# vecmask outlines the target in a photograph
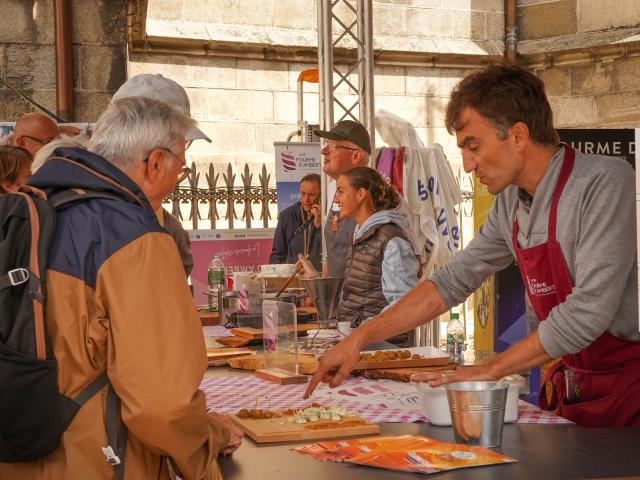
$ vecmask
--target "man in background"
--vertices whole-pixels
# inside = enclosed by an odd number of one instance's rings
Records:
[[[58,126],[52,119],[45,115],[40,113],[31,112],[23,115],[16,121],[15,128],[12,135],[11,144],[26,149],[34,156],[43,147],[60,136],[60,132]]]
[[[141,74],[130,78],[116,91],[111,102],[130,97],[141,97],[150,98],[164,102],[184,114],[190,117],[190,102],[184,88],[176,82],[159,74]],[[178,248],[186,276],[189,277],[193,267],[193,259],[191,251],[189,235],[184,229],[178,219],[165,209],[160,206],[156,212],[160,223],[174,239]],[[195,125],[187,134],[185,148],[187,150],[194,140],[203,139],[211,144],[211,139]],[[192,170],[186,166],[186,161],[181,170],[177,182],[177,186],[186,179]]]
[[[327,186],[327,216],[324,222],[325,239],[328,263],[328,275],[335,277],[343,277],[345,273],[346,258],[351,246],[356,223],[353,219],[340,218],[340,211],[338,205],[334,201],[336,189],[336,181],[340,175],[356,167],[368,167],[371,150],[371,143],[368,131],[362,124],[349,120],[344,120],[339,122],[329,131],[318,130],[313,133],[324,139],[321,152],[323,156],[323,171],[332,179]],[[407,217],[409,228],[405,232],[411,243],[416,256],[421,264],[424,247],[418,241],[417,228],[413,221],[413,216],[404,200],[398,210]],[[418,277],[422,276],[419,270]]]
[[[269,263],[274,264],[287,263],[291,264],[297,262],[299,253],[308,258],[316,269],[321,271],[321,230],[322,221],[319,204],[321,189],[321,177],[317,174],[308,174],[300,180],[300,200],[284,209],[279,215]]]

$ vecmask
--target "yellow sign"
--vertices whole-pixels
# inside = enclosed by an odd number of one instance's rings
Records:
[[[474,338],[474,346],[475,350],[481,350],[494,351],[494,313],[495,281],[494,276],[490,276],[474,294],[475,321]],[[474,232],[477,233],[480,227],[485,221],[493,201],[493,196],[487,190],[485,185],[481,184],[474,175],[474,195],[473,199],[474,223]]]

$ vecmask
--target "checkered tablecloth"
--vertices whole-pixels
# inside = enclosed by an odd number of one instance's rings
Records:
[[[215,337],[219,338],[224,337],[233,336],[230,330],[221,325],[217,325],[213,326],[202,326],[203,332],[203,336],[208,337]]]
[[[417,393],[411,394],[412,385],[383,379],[373,380],[362,377],[350,378],[334,390],[323,384],[319,385],[310,401],[325,405],[339,404],[340,406],[357,413],[363,418],[374,423],[401,423],[426,422],[427,418],[418,404]],[[208,409],[222,413],[236,413],[243,408],[251,409],[256,408],[272,410],[281,410],[291,408],[302,408],[309,405],[309,401],[301,399],[307,384],[289,385],[279,385],[252,376],[207,378],[202,381],[201,388],[206,396]],[[516,423],[559,424],[572,422],[548,412],[543,411],[533,405],[519,401],[519,417]]]

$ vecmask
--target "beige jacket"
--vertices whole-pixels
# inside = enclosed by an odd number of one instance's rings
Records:
[[[199,318],[188,288],[175,242],[160,226],[152,209],[136,185],[114,167],[90,152],[69,149],[64,152],[82,164],[82,168],[55,159],[49,160],[41,170],[50,170],[41,177],[35,176],[30,180],[43,188],[54,175],[72,179],[76,184],[86,176],[88,185],[95,185],[95,176],[86,175],[87,168],[98,168],[125,185],[126,192],[105,180],[104,187],[121,196],[123,201],[95,199],[80,202],[58,212],[56,237],[49,256],[47,277],[46,329],[58,366],[57,381],[62,394],[72,398],[105,371],[121,402],[121,416],[128,429],[125,476],[127,480],[168,478],[167,456],[183,479],[199,479],[216,466],[217,453],[229,443],[229,430],[208,417],[205,397],[199,386],[206,368],[206,352]],[[104,420],[106,387],[83,405],[63,435],[59,446],[47,456],[34,462],[0,465],[0,480],[115,479],[115,468],[108,465],[100,448],[107,445]],[[27,410],[15,415],[30,415]]]

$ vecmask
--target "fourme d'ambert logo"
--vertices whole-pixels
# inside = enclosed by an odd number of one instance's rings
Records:
[[[281,152],[281,159],[284,170],[288,172],[293,171],[295,171],[297,167],[295,157],[293,154],[286,152]]]

